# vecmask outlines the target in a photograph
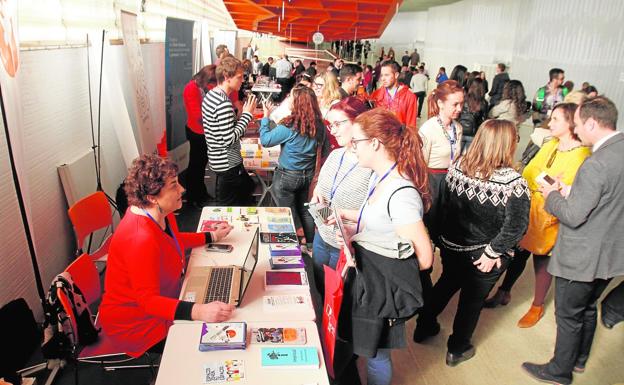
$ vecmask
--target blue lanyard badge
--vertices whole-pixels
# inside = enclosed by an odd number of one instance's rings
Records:
[[[360,210],[357,223],[356,232],[357,233],[359,233],[360,225],[363,212],[366,205],[368,201],[374,192],[376,188],[394,169],[397,165],[396,161],[380,179],[379,181],[372,186],[368,193],[368,195],[366,199],[363,203]],[[375,177],[376,179],[376,174]]]

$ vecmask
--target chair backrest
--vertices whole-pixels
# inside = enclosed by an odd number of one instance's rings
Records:
[[[99,191],[79,200],[68,210],[68,214],[75,230],[78,250],[88,252],[90,250],[84,250],[83,247],[85,239],[88,235],[100,229],[103,229],[113,224],[112,217],[112,211],[106,196],[103,192]]]
[[[101,295],[101,287],[99,274],[93,261],[88,253],[83,253],[64,270],[70,274],[73,281],[81,290],[85,298],[87,305],[91,305],[100,299]]]
[[[62,331],[69,339],[73,346],[83,345],[88,345],[97,340],[98,332],[93,323],[93,320],[87,307],[97,301],[101,295],[101,287],[97,270],[93,261],[89,255],[85,253],[80,256],[65,269],[64,273],[68,273],[69,277],[64,274],[57,277],[65,276],[66,280],[61,282],[69,282],[69,286],[65,283],[56,287],[56,295],[66,317],[60,317]],[[80,291],[85,299],[81,306],[78,301],[82,301],[78,298]]]

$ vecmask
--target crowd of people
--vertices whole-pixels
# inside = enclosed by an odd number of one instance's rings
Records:
[[[188,114],[187,135],[191,144],[190,162],[186,175],[186,197],[194,205],[205,205],[207,195],[203,181],[206,164],[216,175],[216,206],[251,206],[254,183],[243,165],[240,143],[258,105],[255,96],[238,94],[244,82],[259,76],[274,76],[284,92],[275,100],[263,102],[259,136],[261,145],[282,147],[272,186],[277,206],[290,207],[304,237],[319,277],[324,265],[334,269],[345,256],[340,250],[349,248],[356,261],[341,261],[352,267],[346,281],[338,334],[351,345],[354,355],[345,358],[351,366],[357,356],[367,357],[367,384],[390,384],[392,377],[391,349],[406,347],[405,321],[418,315],[413,341],[420,343],[441,332],[437,318],[458,291],[459,301],[447,347],[446,364],[453,367],[477,354],[471,339],[483,309],[509,304],[513,285],[532,254],[535,271],[534,301],[517,326],[533,327],[545,313],[544,302],[554,276],[557,335],[553,358],[546,364],[523,363],[524,368],[533,378],[552,383],[570,384],[574,373],[582,373],[588,361],[597,319],[597,301],[612,278],[624,275],[624,242],[615,229],[624,226],[624,136],[616,130],[617,108],[606,96],[595,96],[589,83],[579,92],[564,84],[564,70],[551,69],[548,83],[528,103],[522,82],[510,79],[504,64],[499,64],[490,89],[484,74],[458,64],[449,77],[441,67],[433,90],[427,91],[428,76],[416,50],[395,61],[393,49],[383,52],[375,69],[345,62],[338,58],[323,72],[298,60],[291,64],[286,55],[262,65],[250,46],[246,52],[251,67],[220,49],[217,64],[203,68],[187,85],[183,97]],[[177,168],[169,160],[145,154],[133,162],[125,186],[131,206],[113,236],[101,312],[102,325],[110,336],[129,352],[162,351],[168,327],[174,319],[221,321],[230,317],[232,306],[218,302],[202,305],[178,300],[179,278],[184,271],[184,248],[224,239],[232,228],[226,224],[207,234],[180,233],[168,218],[181,206],[183,189],[177,180]],[[307,202],[322,203],[340,210],[348,240],[336,232],[334,216],[317,228],[305,206]],[[519,165],[513,160],[519,140],[518,125],[531,115],[536,129]],[[603,305],[602,320],[608,328],[624,318],[620,310],[621,294],[613,294],[612,301]],[[440,250],[442,274],[434,285],[431,278],[435,247]],[[366,44],[338,44],[339,48],[366,55]],[[339,380],[351,384],[360,383],[356,371],[344,371]],[[428,119],[417,128],[426,96]],[[503,282],[495,293],[487,297],[503,274]]]

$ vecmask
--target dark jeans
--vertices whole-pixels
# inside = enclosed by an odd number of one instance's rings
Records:
[[[572,281],[556,276],[555,285],[555,312],[557,328],[556,342],[554,356],[548,364],[547,372],[554,376],[568,379],[572,379],[572,372],[575,365],[585,365],[588,359],[597,323],[597,301],[607,286],[610,280],[597,279],[591,282]]]
[[[425,214],[423,220],[426,227],[430,235],[431,239],[437,246],[439,242],[438,238],[439,236],[440,224],[442,212],[441,208],[445,206],[443,201],[446,184],[445,180],[447,173],[436,173],[428,172],[429,187],[432,200],[430,208]]]
[[[500,289],[505,291],[510,292],[513,286],[518,279],[522,274],[525,268],[527,261],[531,255],[531,252],[523,249],[515,248],[514,258],[510,262],[506,272],[502,283]]]
[[[420,117],[426,94],[425,90],[420,92],[416,92],[415,94],[418,99],[418,115],[416,116]]]
[[[300,170],[286,170],[279,167],[275,170],[272,188],[276,201],[277,205],[281,207],[290,207],[296,226],[302,225],[307,244],[310,245],[313,243],[315,226],[314,221],[304,204],[308,202],[308,196],[310,184],[314,174],[314,169]]]
[[[614,324],[624,321],[624,281],[623,281],[612,290],[609,293],[602,302],[602,317],[610,322]]]
[[[223,172],[216,172],[216,206],[250,206],[254,204],[252,195],[255,184],[247,172],[242,164]]]
[[[209,196],[204,181],[206,165],[208,161],[206,140],[204,135],[195,133],[186,125],[186,137],[190,144],[189,161],[186,173],[186,194],[188,202],[202,203],[206,201]]]
[[[430,300],[423,309],[418,320],[419,326],[422,322],[424,327],[434,324],[438,315],[443,311],[456,292],[460,291],[458,306],[453,325],[453,334],[449,336],[447,345],[449,353],[460,354],[471,348],[471,339],[478,322],[483,305],[486,297],[508,264],[509,259],[503,256],[501,268],[494,267],[489,273],[483,273],[476,268],[468,253],[460,253],[441,248],[441,257],[443,270],[439,279],[433,287]]]
[[[276,100],[281,102],[286,96],[287,96],[290,91],[291,87],[291,79],[289,78],[277,78],[276,80],[277,84],[279,84],[281,88],[281,92],[278,95],[278,100]]]

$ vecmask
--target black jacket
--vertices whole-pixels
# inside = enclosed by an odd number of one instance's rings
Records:
[[[353,344],[353,350],[355,354],[370,357],[374,357],[378,348],[400,348],[406,346],[405,337],[405,321],[412,317],[423,304],[418,262],[415,256],[404,259],[395,259],[382,256],[365,249],[358,244],[354,243],[357,271],[351,270],[345,282],[344,296],[340,316],[339,327],[341,335]]]
[[[505,84],[510,80],[509,76],[505,71],[496,75],[493,80],[492,87],[489,93],[490,99],[490,106],[496,105],[502,98],[503,88]]]

